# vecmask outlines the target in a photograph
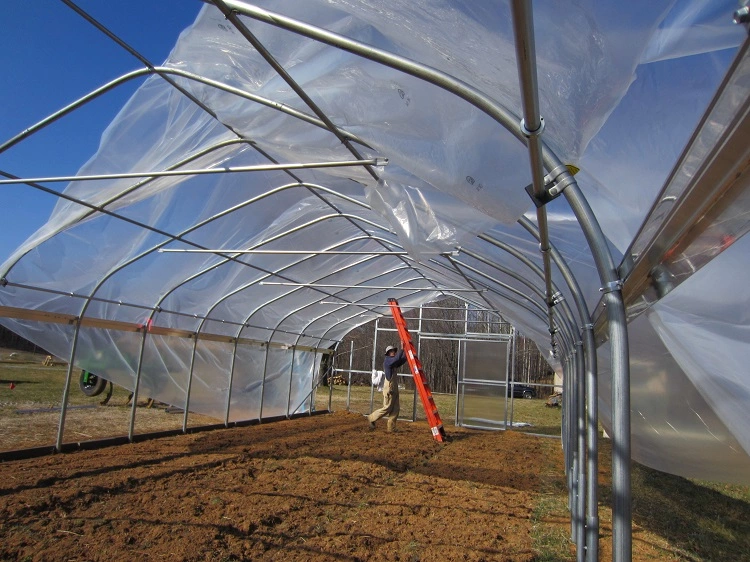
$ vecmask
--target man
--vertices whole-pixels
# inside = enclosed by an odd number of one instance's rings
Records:
[[[387,417],[387,427],[388,431],[392,432],[396,431],[395,425],[399,414],[400,406],[399,401],[398,378],[395,372],[397,368],[403,365],[406,361],[405,351],[401,350],[397,355],[397,348],[393,346],[388,346],[385,350],[385,356],[383,369],[385,381],[383,387],[383,407],[374,411],[367,416],[370,430],[375,429],[375,422],[383,417]]]

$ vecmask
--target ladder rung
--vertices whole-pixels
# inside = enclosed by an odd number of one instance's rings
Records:
[[[443,442],[445,436],[438,410],[431,393],[426,377],[422,371],[422,364],[417,356],[416,349],[412,341],[404,318],[396,299],[388,299],[392,314],[401,340],[402,346],[405,353],[415,381],[416,390],[419,392],[424,408],[432,426],[432,431],[434,438],[438,441]]]

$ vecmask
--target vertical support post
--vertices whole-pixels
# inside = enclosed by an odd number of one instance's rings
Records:
[[[188,419],[189,415],[189,406],[191,394],[192,382],[194,373],[195,359],[197,353],[198,337],[197,331],[194,335],[194,344],[191,357],[190,370],[188,379],[188,383],[186,391],[186,395],[184,412],[182,429],[183,433],[187,432]]]
[[[292,354],[290,370],[290,377],[288,394],[286,414],[287,419],[291,418],[290,417],[290,411],[289,411],[291,404],[292,385],[294,369],[294,364],[296,353],[296,347],[292,347]]]
[[[418,326],[416,334],[417,342],[417,356],[421,356],[421,334],[422,328],[423,308],[420,303],[418,322]],[[412,421],[415,422],[417,418],[417,390],[415,385],[413,396],[412,415]]]
[[[511,363],[510,376],[510,381],[515,381],[516,375],[515,366],[516,344],[516,332],[515,328],[512,328],[511,337],[508,343],[510,349],[508,355]],[[506,370],[506,385],[505,408],[505,427],[507,430],[509,422],[512,429],[514,418],[513,402],[511,400],[510,405],[510,418],[508,414],[508,408],[509,404],[508,399],[509,383]]]
[[[598,546],[599,536],[598,495],[598,383],[597,379],[595,346],[592,325],[588,324],[582,327],[586,357],[586,435],[587,465],[586,524],[586,562],[597,562],[599,557],[599,550]]]
[[[74,336],[71,349],[63,392],[60,417],[59,421],[57,439],[56,438],[55,450],[60,453],[63,440],[65,422],[69,397],[70,388],[75,357],[80,330],[80,318],[76,318],[75,323]]]
[[[265,386],[267,371],[267,366],[269,357],[270,349],[270,345],[273,334],[266,344],[266,349],[264,361],[263,377],[261,383],[261,391],[259,411],[258,421],[262,423],[263,414],[264,398]]]
[[[459,403],[463,404],[463,400],[460,393],[461,393],[463,387],[462,380],[462,374],[465,372],[462,370],[463,344],[465,344],[465,340],[459,340],[458,344],[457,361],[457,374],[456,389],[455,412],[454,423],[457,427],[459,424],[459,413]]]
[[[310,416],[315,410],[315,406],[317,395],[317,389],[320,383],[320,379],[315,380],[318,377],[313,376],[311,379],[311,391],[309,396],[310,400],[310,406],[308,410]],[[320,339],[313,354],[313,370],[317,362],[317,357],[318,351],[317,347],[321,346],[321,341]],[[296,411],[296,408],[293,413],[293,415]],[[318,371],[319,373],[319,366]]]
[[[570,381],[571,377],[567,355],[560,358],[563,365],[563,401],[562,424],[562,442],[564,449],[565,468],[568,490],[570,489],[570,457],[569,436],[570,424],[569,426],[570,408],[570,399],[571,395],[570,388]]]
[[[233,383],[236,362],[236,358],[238,346],[238,342],[239,338],[234,339],[233,351],[230,369],[229,379],[229,383],[224,423],[225,427],[228,427],[229,423],[230,412]]]
[[[613,426],[612,449],[613,522],[613,561],[618,562],[628,562],[632,556],[632,526],[631,481],[630,464],[631,460],[630,381],[626,317],[621,292],[617,290],[604,296],[608,311],[611,337],[612,383],[612,422]]]
[[[353,340],[350,340],[349,366],[349,370],[347,380],[348,381],[347,388],[347,393],[346,410],[348,411],[350,410],[351,390],[351,374],[353,363],[353,353],[354,349],[353,348],[354,344]]]
[[[584,562],[586,547],[585,523],[587,484],[586,473],[586,436],[585,403],[586,387],[585,366],[583,350],[583,342],[579,340],[575,343],[576,347],[575,353],[576,361],[576,417],[577,425],[576,430],[578,465],[577,479],[578,483],[578,496],[576,506],[576,520],[577,524],[576,535],[576,542],[579,546],[577,550],[577,562]]]
[[[376,359],[377,355],[377,345],[379,330],[379,316],[375,321],[375,325],[373,345],[372,360],[372,371],[378,370],[377,369]],[[374,392],[375,388],[371,383],[370,388],[370,407],[369,411],[372,412],[374,404]]]
[[[332,406],[333,380],[333,375],[335,371],[336,360],[338,347],[338,342],[334,348],[334,351],[331,362],[331,369],[330,371],[331,375],[329,378],[329,391],[328,406],[328,410],[330,413]]]
[[[131,410],[129,418],[128,434],[128,438],[131,443],[133,442],[134,434],[134,426],[137,408],[137,404],[142,370],[143,358],[145,351],[145,345],[148,331],[147,326],[149,325],[148,322],[144,324],[141,344],[139,353],[138,362],[136,369],[136,373],[132,398]]]
[[[571,376],[570,393],[569,429],[568,440],[567,444],[570,451],[570,455],[571,461],[569,475],[569,503],[571,539],[577,546],[576,551],[577,556],[582,550],[577,542],[577,514],[576,510],[578,493],[578,481],[577,477],[579,460],[576,449],[575,426],[577,408],[574,376]],[[572,356],[571,374],[574,375],[575,363],[575,355]]]

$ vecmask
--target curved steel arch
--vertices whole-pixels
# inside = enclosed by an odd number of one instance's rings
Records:
[[[265,384],[265,380],[268,357],[268,346],[266,349],[266,362],[264,366],[263,383],[261,386],[261,404],[259,414],[259,419],[262,418],[263,396],[263,391]],[[298,311],[311,306],[319,304],[317,303],[309,303],[289,313],[277,323],[276,327],[272,333],[271,338],[280,324],[290,316]],[[422,277],[414,277],[414,278],[401,281],[398,285],[419,280]],[[321,280],[330,275],[330,273],[318,279]],[[409,286],[402,289],[405,290],[410,290]],[[372,278],[376,278],[384,274],[380,274]],[[342,292],[350,289],[345,289],[337,292]],[[361,286],[361,288],[366,288],[366,286]],[[395,288],[395,285],[393,290],[400,290]],[[340,308],[343,308],[348,305],[345,305]],[[294,292],[298,289],[289,292]],[[288,293],[283,296],[287,296]]]
[[[301,337],[305,334],[305,330],[314,323],[327,316],[344,309],[351,305],[348,303],[342,303],[342,305],[331,311],[327,311],[323,314],[316,317],[309,321],[303,329],[301,334],[297,336],[297,341],[292,347],[292,358],[290,376],[290,389],[287,404],[287,418],[290,416],[289,412],[291,396],[291,377],[293,376],[294,358],[296,347]],[[290,312],[277,324],[277,328],[288,318],[307,307],[320,304],[318,303],[309,303]],[[368,282],[401,269],[406,269],[406,266],[399,267],[376,275],[367,279]],[[401,284],[421,279],[418,277],[401,281],[390,290],[402,291],[410,289],[409,287],[399,288],[400,283]],[[364,316],[368,312],[359,312],[346,319],[354,318],[358,316]],[[414,294],[422,292],[422,289],[411,292]],[[335,326],[331,325],[325,333],[326,334]],[[385,290],[378,290],[375,294],[385,292]],[[382,316],[382,313],[375,313],[377,317]],[[335,325],[340,325],[343,321],[338,321]],[[338,292],[343,292],[350,289],[344,289]],[[298,405],[293,412],[295,412],[299,407]],[[366,289],[366,285],[361,287]],[[330,296],[336,297],[335,294]],[[372,297],[371,293],[368,297]],[[322,341],[323,337],[322,338],[318,341]]]
[[[593,246],[601,246],[602,238],[596,231],[599,225],[591,226],[595,221],[584,228],[589,244],[592,248],[600,275],[606,290],[605,300],[608,304],[621,305],[621,297],[618,303],[619,291],[615,286],[617,279],[613,261],[610,268],[607,262],[606,249],[601,247],[594,248]],[[577,186],[573,182],[565,192],[580,221],[583,216],[589,221],[594,218],[585,202],[577,191]],[[623,341],[626,343],[625,322],[619,322],[612,332],[613,348],[619,343],[621,344],[619,348],[613,350],[613,373],[617,370],[618,365],[622,367],[622,354],[627,351],[622,346]],[[622,320],[616,313],[612,315],[614,321]],[[548,154],[545,159],[548,165],[553,157]],[[613,339],[614,336],[620,336],[617,340]],[[612,310],[613,306],[608,306],[608,310]],[[541,228],[545,225],[540,224]]]
[[[539,138],[540,131],[536,89],[534,60],[525,58],[534,55],[533,31],[528,3],[520,0],[513,0],[514,25],[517,41],[519,76],[523,85],[531,83],[531,88],[523,88],[525,112],[533,129],[528,136],[535,191],[541,189],[540,162],[550,171],[556,171],[560,186],[583,230],[592,253],[605,292],[604,297],[609,319],[610,340],[612,344],[613,402],[614,447],[613,456],[618,457],[613,473],[614,486],[618,492],[615,500],[617,545],[615,549],[615,558],[626,558],[630,549],[630,496],[629,469],[621,459],[630,459],[629,376],[627,326],[619,276],[602,230],[573,177],[558,158]],[[481,92],[454,78],[433,68],[276,13],[250,6],[236,0],[212,0],[225,14],[228,9],[266,23],[333,46],[393,68],[424,80],[459,96],[495,119],[522,142],[526,143],[526,126],[508,110]],[[540,221],[540,240],[543,246],[545,263],[545,280],[550,279],[549,260],[544,242],[547,238],[546,221]]]
[[[210,306],[206,313],[200,316],[201,321],[196,332],[196,336],[201,333],[203,325],[209,320],[216,321],[216,320],[209,318],[209,314],[222,302],[227,299],[256,284],[258,280],[254,280],[253,282],[245,284],[224,295]],[[246,327],[252,327],[248,323],[251,316],[258,310],[267,305],[275,299],[273,299],[262,304],[242,322],[232,322],[230,323],[239,326],[236,336],[233,338],[235,343],[235,354],[237,342],[240,338],[242,330]],[[314,257],[310,256],[298,260],[293,263],[286,265],[275,272],[268,273],[266,277],[275,276],[280,272]],[[134,392],[134,396],[137,397],[140,378],[140,370],[141,364],[140,361],[136,376]],[[133,408],[131,413],[129,435],[129,437],[132,441],[134,420],[135,414],[135,408]],[[227,400],[231,399],[231,380],[234,367],[234,355],[232,361],[232,366],[230,370],[230,392]],[[152,320],[155,313],[161,309],[158,305],[153,310],[151,317]],[[186,430],[187,416],[187,407],[183,426],[183,430]],[[141,349],[141,357],[145,344],[145,333]],[[368,237],[362,236],[353,240],[370,239]],[[194,347],[193,358],[197,344],[198,337],[196,337]],[[190,378],[192,378],[193,367],[191,359]],[[169,294],[164,294],[159,302],[162,302]],[[352,240],[348,240],[339,244],[341,245],[350,243]],[[294,335],[301,336],[304,334],[287,332]],[[288,332],[281,330],[277,327],[275,331]],[[197,277],[201,273],[197,273],[193,278]],[[189,386],[187,392],[189,401]],[[225,424],[228,423],[225,417]],[[263,327],[256,326],[258,329]]]
[[[326,338],[329,332],[336,326],[340,325],[340,324],[358,316],[362,316],[366,314],[365,312],[357,312],[343,320],[331,325],[319,338],[319,342]],[[420,279],[417,277],[409,280],[402,281],[389,290],[406,291],[410,289],[409,287],[401,287],[398,285],[406,283]],[[307,394],[303,400],[292,412],[293,413],[297,411],[312,393],[314,390],[314,386],[310,393]],[[325,314],[317,317],[308,323],[308,327],[313,323],[332,313],[327,311]],[[351,303],[345,303],[335,311],[342,310],[346,307],[351,305]],[[417,290],[412,290],[411,295],[417,294],[424,291],[422,288]],[[289,410],[290,406],[289,404],[290,400],[288,400],[287,409],[287,417],[289,417]],[[390,272],[387,272],[380,275],[374,277],[371,279],[375,279]],[[354,326],[352,328],[363,324],[371,320],[366,321],[361,323]],[[378,313],[377,317],[383,316],[383,313]],[[317,303],[312,303],[305,306],[310,306]],[[290,381],[290,396],[291,394],[291,379]],[[293,368],[293,358],[292,360],[292,370]],[[373,295],[368,295],[368,298],[372,296]],[[301,336],[298,336],[298,341]],[[377,291],[380,292],[385,292],[383,291]],[[287,314],[287,319],[289,316]],[[341,342],[337,342],[337,344]],[[265,378],[265,371],[264,376]]]
[[[300,187],[299,182],[279,187],[224,211],[191,227],[178,235],[142,253],[114,269],[104,276],[86,299],[81,308],[79,318],[84,317],[93,297],[108,279],[121,270],[156,251],[168,243],[176,240],[193,245],[197,245],[181,238],[187,234],[236,210],[263,198],[293,187]],[[61,411],[61,419],[58,429],[58,435],[56,443],[56,449],[61,450],[67,401],[76,349],[79,330],[77,323],[74,336],[63,398],[64,405]],[[321,186],[315,186],[315,189],[320,189],[343,198],[348,201],[369,208],[357,200]],[[346,216],[351,220],[364,221],[373,226],[385,230],[382,226],[354,215],[332,214],[328,218]],[[163,295],[151,309],[152,311],[148,320],[152,320],[155,312],[159,311],[161,303],[171,291]],[[261,268],[229,256],[225,262],[234,261],[257,269]],[[139,360],[138,371],[140,371],[140,362],[142,358],[144,339]],[[309,189],[312,184],[300,186]]]
[[[294,414],[307,400],[315,389],[315,385],[313,383],[313,387],[308,395],[306,395],[302,402],[290,412],[289,405],[287,412],[287,417]],[[336,326],[340,325],[343,322],[339,321],[338,323],[329,327],[323,335],[318,338],[319,345],[331,330]],[[350,316],[344,320],[344,322],[356,317],[357,316],[362,316],[366,313],[359,312]],[[352,327],[355,328],[373,320],[366,320],[359,324]],[[314,322],[318,320],[323,317],[319,317],[308,323],[308,326]],[[423,291],[420,289],[407,296],[413,295]],[[346,306],[351,306],[353,303],[346,303],[345,302]],[[369,296],[365,298],[370,298],[372,295],[367,295]],[[343,308],[337,309],[339,310],[344,309]],[[299,335],[297,342],[299,341]],[[406,290],[404,289],[398,289],[401,290]],[[341,342],[339,341],[337,344]]]
[[[545,302],[545,293],[527,279],[504,267],[465,249],[461,250],[471,257],[513,278],[527,286]],[[569,345],[579,338],[573,337],[579,333],[575,328],[575,324],[569,310],[563,308],[564,313],[559,315],[564,326],[567,331],[569,339]],[[480,275],[485,276],[486,274],[454,258],[449,259],[460,266],[466,267],[470,270]],[[521,291],[496,280],[494,281],[507,290],[519,295],[524,295]],[[546,309],[537,303],[537,307],[546,312]]]
[[[73,223],[67,226],[75,224],[97,212],[101,213],[134,225],[146,230],[169,237],[169,234],[152,226],[108,210],[104,207],[113,203],[147,183],[151,182],[154,178],[149,178],[116,195],[99,205],[95,205],[69,195],[64,192],[58,192],[32,182],[26,184],[35,188],[90,209],[90,212],[86,213]],[[200,157],[214,150],[218,150],[232,144],[248,143],[252,142],[245,139],[228,139],[203,150],[179,162],[172,167],[166,169],[175,169],[175,168]],[[27,252],[26,252],[15,261],[0,277],[5,277]]]
[[[126,73],[83,96],[24,130],[0,145],[0,154],[70,113],[113,89],[134,79],[154,75],[174,75],[210,86],[227,92],[276,110],[323,129],[330,130],[328,125],[321,120],[284,104],[196,74],[176,68],[157,66],[156,67],[139,69]],[[339,134],[344,138],[370,148],[368,144],[357,136],[342,129],[338,129]]]
[[[323,335],[318,338],[318,347],[324,339],[325,341],[328,331],[334,327],[332,325]],[[408,267],[404,265],[401,265],[390,270],[382,274],[391,273],[400,269],[408,269]],[[314,337],[305,335],[305,328],[303,328],[301,332],[297,334],[297,341],[294,345],[296,346],[300,338],[304,336],[309,337]],[[331,313],[332,312],[328,311],[322,316],[315,319],[308,323],[308,326],[319,319]],[[352,316],[363,315],[369,312],[373,312],[370,310],[364,309],[364,312],[359,312]],[[262,307],[257,307],[250,316],[247,317],[247,320],[261,308]],[[274,332],[281,331],[286,332],[279,329],[277,324],[277,326],[273,331]],[[292,292],[292,291],[279,296],[279,298],[286,296]],[[228,411],[229,407],[229,403],[227,409],[227,420],[229,413]],[[267,303],[261,306],[265,306],[269,303]],[[271,331],[271,328],[266,328],[270,331]],[[231,395],[231,386],[230,388],[230,397]],[[342,307],[336,310],[339,310],[344,307]],[[310,303],[313,304],[319,304],[317,303]],[[336,325],[340,324],[339,321]],[[238,333],[238,339],[239,337],[239,331]],[[291,333],[290,331],[285,333]],[[348,306],[348,303],[345,304]]]
[[[171,288],[160,297],[156,308],[173,292],[182,286],[194,280],[203,275],[231,262],[237,262],[256,270],[269,276],[274,276],[293,281],[278,274],[284,270],[304,262],[314,256],[310,256],[286,265],[278,271],[269,271],[254,264],[249,264],[232,258],[228,258],[223,261],[213,265],[190,276]],[[353,219],[364,222],[380,229],[385,230],[382,226],[367,219],[354,215],[343,213],[340,214],[332,213],[311,220],[306,223],[292,228],[255,246],[258,247],[271,241],[283,238],[285,236],[302,230],[305,228],[336,218],[344,218]],[[225,252],[218,254],[224,256],[230,252]]]
[[[464,99],[497,121],[522,142],[526,142],[526,136],[519,120],[512,112],[473,87],[438,70],[407,58],[396,55],[285,16],[242,3],[237,0],[211,0],[226,15],[235,12],[269,24],[330,45],[385,65],[431,83]],[[544,150],[545,161],[550,169],[560,169],[560,182],[575,186],[575,181],[571,174],[564,168],[551,151],[541,144]],[[545,258],[545,282],[550,279],[548,259]],[[609,257],[612,267],[609,271],[614,271],[613,260]],[[546,239],[546,232],[542,232],[542,240]],[[596,253],[603,248],[599,247],[593,252]]]

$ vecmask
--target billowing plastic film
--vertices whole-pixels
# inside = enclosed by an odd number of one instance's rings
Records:
[[[705,478],[709,475],[714,479],[748,484],[750,472],[750,459],[733,430],[724,423],[680,367],[675,358],[663,344],[645,316],[641,316],[630,325],[632,458],[643,464],[663,471],[688,477]],[[600,420],[606,431],[611,434],[611,379],[609,369],[609,342],[599,349],[600,374],[598,378],[599,390]]]
[[[198,170],[220,173],[71,182],[48,221],[0,266],[2,324],[61,358],[71,357],[77,317],[83,319],[74,360],[76,367],[98,370],[118,384],[173,405],[225,420],[257,419],[308,411],[320,354],[306,349],[328,349],[355,327],[380,316],[389,297],[406,307],[430,301],[455,288],[472,304],[498,310],[549,357],[551,346],[538,241],[515,221],[537,216],[525,188],[531,181],[527,142],[470,103],[434,84],[354,54],[240,15],[242,21],[317,106],[310,108],[214,6],[206,4],[194,24],[181,35],[165,65],[177,72],[169,76],[201,106],[158,75],[147,79],[104,132],[98,152],[80,169],[81,175]],[[604,232],[616,263],[631,245],[669,174],[720,84],[747,31],[730,23],[735,1],[647,3],[584,0],[562,9],[550,2],[533,6],[539,103],[545,124],[542,140],[562,162],[580,168],[576,179]],[[738,406],[750,385],[739,373],[747,360],[746,318],[731,315],[748,307],[739,280],[749,277],[741,237],[746,230],[747,196],[740,194],[685,253],[685,262],[715,260],[630,326],[632,343],[633,448],[636,458],[652,466],[688,475],[739,480],[748,470],[747,414]],[[413,60],[453,78],[456,85],[495,101],[514,128],[523,113],[509,3],[432,0],[337,1],[258,0],[254,4]],[[601,285],[586,240],[564,196],[546,205],[550,238],[575,277],[590,311],[599,302]],[[377,157],[380,165],[228,173],[227,169],[261,165],[342,162]],[[601,350],[600,400],[605,427],[610,417],[607,347]],[[553,288],[574,311],[573,295],[557,268],[552,269]],[[13,310],[53,312],[61,317],[46,326]],[[718,116],[721,127],[732,123],[739,102]],[[746,100],[740,81],[727,99]],[[84,324],[91,319],[109,322],[103,329]],[[734,238],[722,247],[721,226]],[[558,305],[552,321],[565,328]],[[690,155],[700,161],[708,149]]]
[[[465,240],[475,238],[477,234],[486,230],[497,222],[491,218],[469,207],[459,204],[453,197],[431,190],[384,181],[380,181],[377,185],[365,188],[365,195],[372,209],[384,217],[399,236],[399,242],[414,258],[426,260],[437,252],[455,252]]]
[[[745,236],[739,241],[655,305],[649,314],[649,320],[678,364],[706,402],[736,438],[746,453],[750,453],[750,436],[746,430],[750,425],[750,413],[747,406],[750,400],[750,390],[747,386],[747,366],[750,362],[750,302],[746,280],[750,271],[747,260],[750,250],[750,237]]]

